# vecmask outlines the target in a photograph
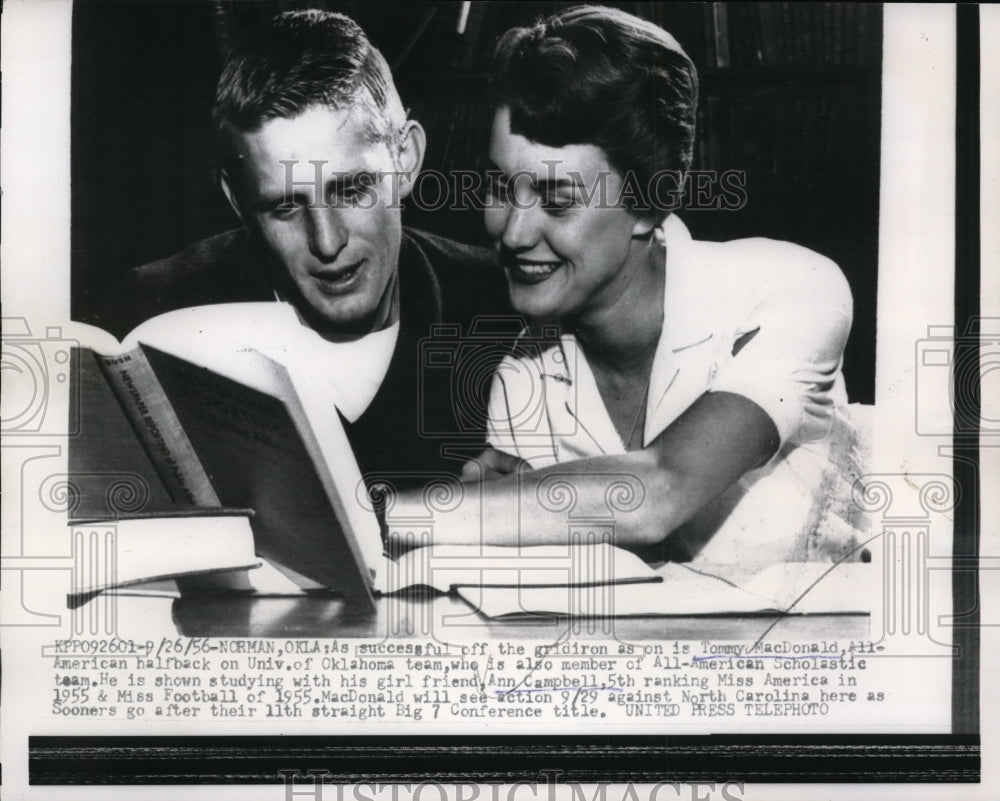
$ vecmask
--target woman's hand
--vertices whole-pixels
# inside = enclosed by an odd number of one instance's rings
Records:
[[[465,481],[491,480],[525,469],[530,469],[529,463],[525,460],[490,447],[473,459],[465,463],[462,468],[461,479]]]

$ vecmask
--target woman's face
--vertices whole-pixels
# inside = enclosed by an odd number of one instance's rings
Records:
[[[646,254],[645,238],[654,224],[629,213],[620,201],[623,194],[630,196],[629,182],[610,165],[602,148],[585,144],[551,148],[511,132],[508,108],[499,108],[494,117],[489,156],[500,176],[492,181],[492,194],[487,200],[485,218],[487,229],[496,245],[507,276],[512,304],[517,311],[531,318],[558,320],[582,317],[614,306],[636,279],[636,267]]]

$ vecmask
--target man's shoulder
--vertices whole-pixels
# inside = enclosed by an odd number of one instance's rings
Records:
[[[220,303],[273,300],[273,290],[250,245],[245,230],[238,229],[214,235],[198,241],[174,255],[132,268],[106,293],[97,324],[120,337],[140,323],[157,315],[181,308]]]
[[[125,280],[132,283],[161,286],[198,277],[203,277],[218,273],[241,262],[246,262],[251,255],[245,229],[234,229],[199,240],[173,255],[132,268],[125,275]]]
[[[506,279],[494,252],[488,249],[462,243],[417,229],[404,228],[403,251],[401,255],[401,269],[411,269],[415,260],[425,263],[436,284],[435,291],[439,294],[445,319],[484,316],[505,316],[511,313]]]
[[[476,274],[473,270],[483,270],[495,277],[502,275],[493,251],[482,247],[462,243],[437,234],[409,227],[404,227],[404,248],[416,249],[422,252],[435,272],[455,272],[460,275]]]

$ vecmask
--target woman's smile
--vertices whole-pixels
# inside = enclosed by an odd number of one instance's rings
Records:
[[[525,259],[518,257],[514,257],[504,262],[510,279],[521,284],[537,284],[546,280],[564,265],[563,261],[544,261]]]

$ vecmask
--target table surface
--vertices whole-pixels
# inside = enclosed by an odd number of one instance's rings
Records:
[[[340,599],[328,597],[246,597],[234,595],[201,595],[173,599],[170,610],[173,623],[179,634],[194,637],[300,637],[431,638],[443,641],[506,639],[554,640],[567,635],[596,639],[657,640],[661,639],[818,640],[833,638],[867,639],[869,635],[869,614],[778,615],[774,614],[592,618],[540,617],[536,619],[497,620],[484,617],[457,597],[377,597],[374,614],[362,613]]]

